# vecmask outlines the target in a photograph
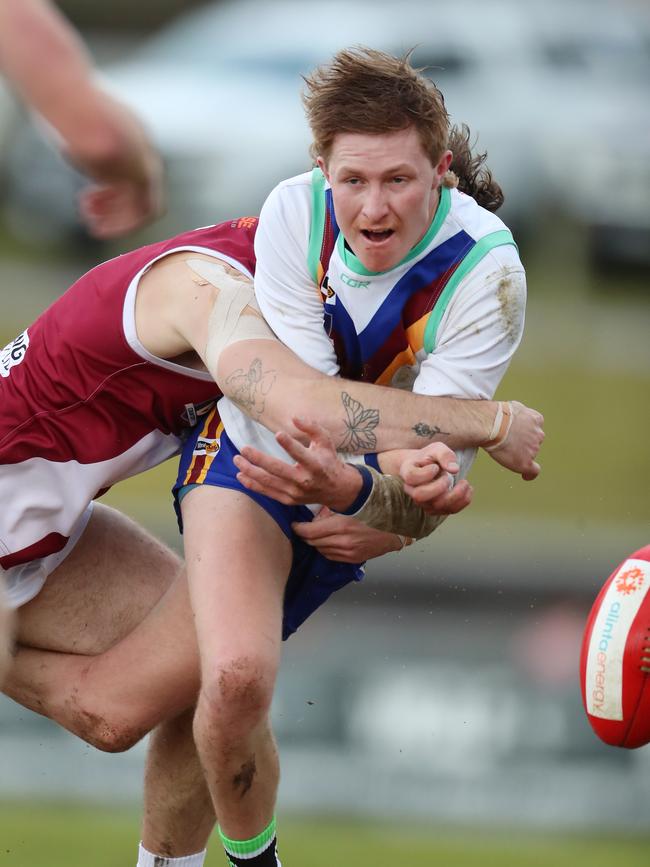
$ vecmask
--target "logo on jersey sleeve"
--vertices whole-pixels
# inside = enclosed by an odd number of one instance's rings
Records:
[[[6,378],[9,376],[11,368],[20,364],[23,360],[26,354],[29,343],[29,336],[26,329],[13,341],[3,348],[0,354],[0,376]]]
[[[231,227],[237,229],[252,229],[257,225],[258,221],[258,217],[250,216],[248,217],[243,217],[231,222]]]

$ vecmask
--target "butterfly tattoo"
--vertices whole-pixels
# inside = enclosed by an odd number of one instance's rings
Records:
[[[346,431],[345,437],[339,446],[339,450],[348,452],[371,451],[376,450],[377,440],[374,430],[378,426],[380,419],[379,409],[365,409],[360,402],[352,398],[347,392],[343,392],[341,397],[346,413],[345,425]]]

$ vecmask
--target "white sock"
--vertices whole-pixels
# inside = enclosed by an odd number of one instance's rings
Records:
[[[141,842],[139,847],[137,867],[203,867],[207,849],[191,855],[176,858],[172,858],[154,854],[145,849]]]

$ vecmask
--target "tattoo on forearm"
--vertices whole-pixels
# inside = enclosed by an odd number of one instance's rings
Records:
[[[265,398],[269,393],[275,382],[277,375],[275,370],[263,371],[261,358],[255,358],[247,371],[239,369],[226,378],[224,394],[244,412],[255,419],[259,419],[263,414],[265,407]]]
[[[346,412],[346,417],[344,421],[346,432],[342,441],[337,446],[337,450],[355,453],[362,451],[376,451],[377,439],[374,430],[380,422],[380,414],[379,409],[365,409],[360,402],[354,399],[346,392],[342,392],[341,399]]]
[[[239,772],[233,778],[232,783],[235,790],[241,789],[240,798],[243,798],[248,792],[252,786],[254,778],[257,772],[255,757],[254,755],[241,765]]]
[[[428,439],[432,439],[438,435],[447,436],[450,434],[444,431],[439,427],[434,425],[433,427],[423,422],[418,422],[411,428],[417,436]]]

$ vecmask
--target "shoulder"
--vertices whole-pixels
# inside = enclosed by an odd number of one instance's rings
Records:
[[[480,205],[470,196],[455,189],[451,189],[450,208],[447,219],[476,239],[495,232],[504,231],[509,231],[508,227],[496,213],[489,211]]]
[[[304,242],[309,237],[312,209],[312,172],[307,172],[283,181],[274,188],[267,198],[261,210],[258,231],[256,237],[256,251],[260,248],[266,239],[271,240],[276,244],[281,242],[281,237],[291,235]]]
[[[285,180],[279,183],[271,192],[266,199],[262,209],[261,219],[263,218],[264,212],[273,207],[277,207],[281,205],[288,207],[292,206],[296,207],[305,202],[309,203],[311,201],[312,189],[312,171],[301,174]]]

